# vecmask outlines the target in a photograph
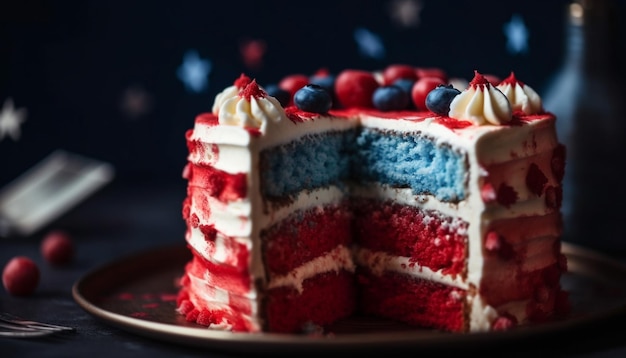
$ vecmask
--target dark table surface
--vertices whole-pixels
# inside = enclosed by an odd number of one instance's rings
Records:
[[[0,239],[0,263],[4,266],[9,259],[17,255],[29,256],[38,264],[41,271],[41,278],[35,293],[26,297],[15,297],[0,289],[0,311],[7,311],[27,318],[74,327],[76,332],[34,339],[0,338],[0,357],[137,357],[224,357],[248,355],[264,355],[262,350],[254,354],[174,343],[138,334],[113,326],[84,310],[73,298],[72,289],[74,284],[92,270],[128,255],[144,252],[155,247],[184,244],[184,225],[181,208],[185,192],[184,183],[174,184],[122,184],[115,181],[30,238]],[[626,357],[626,327],[623,315],[616,315],[576,329],[553,333],[543,337],[485,344],[430,351],[413,347],[398,348],[397,354],[457,354],[478,353],[482,356],[539,356]],[[70,233],[76,247],[76,256],[69,265],[58,267],[48,265],[39,252],[41,239],[50,229],[62,229]],[[286,351],[285,355],[308,355],[306,351],[300,352]]]

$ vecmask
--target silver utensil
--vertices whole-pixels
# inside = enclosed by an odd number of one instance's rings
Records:
[[[75,328],[64,326],[29,320],[21,318],[5,312],[0,312],[0,336],[24,338],[29,337],[38,337],[61,332],[68,332],[75,331]]]

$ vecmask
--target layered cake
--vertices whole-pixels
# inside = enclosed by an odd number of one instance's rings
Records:
[[[380,72],[345,70],[335,76],[325,71],[302,80],[302,75],[286,77],[278,86],[263,86],[243,74],[217,96],[211,112],[199,114],[185,136],[189,152],[183,176],[188,182],[182,213],[187,226],[185,237],[192,256],[181,279],[177,311],[189,320],[213,329],[241,332],[296,333],[327,326],[352,316],[369,316],[447,332],[471,332],[500,330],[552,319],[568,312],[568,294],[561,289],[560,280],[568,265],[561,251],[561,182],[564,174],[565,149],[556,136],[554,115],[544,110],[538,93],[511,74],[501,82],[476,71],[472,80],[461,88],[454,87],[443,71],[395,64]]]

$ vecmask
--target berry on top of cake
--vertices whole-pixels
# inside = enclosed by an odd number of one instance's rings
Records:
[[[562,226],[560,209],[561,185],[565,164],[565,149],[556,136],[555,116],[544,110],[536,93],[512,74],[501,82],[475,71],[466,88],[455,88],[451,79],[441,70],[396,64],[378,72],[346,69],[334,75],[324,68],[310,76],[288,75],[276,85],[261,85],[243,75],[216,97],[212,112],[198,114],[186,137],[189,152],[183,174],[188,183],[182,212],[186,225],[185,239],[193,255],[181,279],[177,309],[186,319],[214,329],[248,332],[306,333],[312,327],[324,327],[356,315],[377,317],[447,332],[473,332],[507,329],[545,321],[567,312],[568,299],[559,282],[568,265],[560,250]]]

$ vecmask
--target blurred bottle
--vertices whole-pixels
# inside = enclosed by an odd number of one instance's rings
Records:
[[[567,146],[566,173],[563,185],[564,240],[616,254],[615,250],[626,251],[626,232],[623,228],[626,221],[626,177],[623,173],[626,162],[626,94],[624,90],[624,78],[617,55],[619,51],[618,10],[612,0],[580,0],[571,2],[566,9],[566,39],[563,63],[543,95],[544,107],[557,116],[557,128],[560,140]]]

